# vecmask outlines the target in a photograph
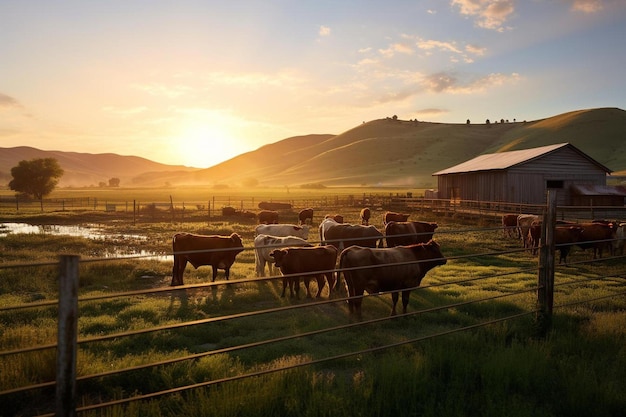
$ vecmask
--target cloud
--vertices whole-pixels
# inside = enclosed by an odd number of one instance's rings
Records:
[[[135,107],[131,108],[123,108],[111,106],[107,106],[102,109],[106,112],[118,115],[125,116],[137,115],[138,114],[143,113],[149,109],[144,106]]]
[[[319,29],[319,35],[323,37],[328,36],[330,36],[331,32],[331,28],[322,25]]]
[[[486,75],[474,79],[460,80],[454,73],[440,72],[428,76],[423,80],[422,85],[429,91],[437,93],[466,94],[470,94],[484,91],[493,86],[500,86],[511,83],[517,82],[520,78],[519,74],[515,73],[509,74],[494,73]]]
[[[379,53],[385,57],[389,58],[393,57],[397,53],[409,55],[413,53],[411,46],[405,43],[395,43],[390,45],[387,49],[379,49]]]
[[[9,96],[2,93],[0,93],[0,108],[22,108],[22,105],[15,99]]]
[[[483,28],[500,31],[504,30],[504,24],[515,11],[513,0],[452,0],[451,4],[458,7],[461,14],[475,18],[476,25]]]
[[[442,51],[447,51],[461,54],[461,52],[456,46],[454,42],[446,42],[434,40],[418,40],[416,44],[419,49],[425,50],[429,50],[436,49]]]
[[[594,13],[599,11],[603,9],[603,4],[602,0],[573,0],[571,10],[577,12],[590,13]]]

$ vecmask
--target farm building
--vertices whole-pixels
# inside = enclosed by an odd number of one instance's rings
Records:
[[[562,143],[530,149],[481,155],[468,161],[432,174],[438,178],[438,197],[442,199],[490,201],[530,204],[541,204],[545,202],[547,190],[557,190],[557,205],[624,205],[625,189],[606,185],[606,178],[611,171],[569,143]]]

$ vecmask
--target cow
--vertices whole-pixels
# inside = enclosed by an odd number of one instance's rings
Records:
[[[519,236],[522,241],[524,248],[529,248],[531,243],[529,236],[529,232],[533,221],[539,221],[539,216],[531,214],[519,214],[517,220],[517,226],[519,230]]]
[[[434,231],[438,227],[437,223],[419,221],[403,222],[399,222],[391,221],[385,225],[385,234],[387,245],[387,247],[392,247],[404,245],[408,245],[418,243],[426,243],[432,239]]]
[[[309,223],[312,224],[313,218],[313,209],[311,208],[306,208],[302,210],[298,213],[299,223],[300,224],[302,225],[307,223],[307,220],[309,220]]]
[[[336,222],[339,223],[344,223],[344,219],[343,215],[337,214],[326,214],[325,217],[325,219],[331,218],[332,219]]]
[[[338,274],[343,272],[345,284],[349,298],[348,302],[350,314],[356,316],[360,321],[362,298],[365,290],[370,294],[393,290],[391,315],[396,315],[396,307],[398,299],[398,291],[402,292],[403,315],[406,313],[411,290],[419,286],[423,277],[434,267],[446,264],[446,260],[441,252],[439,244],[432,240],[427,243],[416,244],[391,248],[366,248],[358,246],[352,246],[342,251],[340,256]]]
[[[309,287],[310,281],[314,276],[317,281],[318,289],[315,298],[320,298],[326,281],[328,281],[329,291],[329,296],[336,284],[335,272],[335,266],[337,261],[338,251],[334,246],[328,245],[323,246],[303,247],[292,247],[275,249],[269,254],[275,260],[275,264],[280,270],[282,274],[288,276],[283,278],[283,289],[281,297],[285,296],[286,288],[289,284],[290,292],[290,296],[298,298],[300,277],[302,277],[305,284],[308,298],[313,298]]]
[[[554,235],[555,247],[560,251],[559,264],[567,263],[566,258],[573,245],[582,239],[583,228],[575,225],[564,225],[560,226],[556,226]]]
[[[617,224],[615,231],[615,241],[613,245],[613,251],[614,255],[624,255],[624,239],[626,239],[625,232],[626,223],[622,222]]]
[[[371,216],[371,212],[369,208],[366,207],[361,210],[360,213],[361,224],[364,225],[369,225],[369,220]]]
[[[520,233],[518,226],[518,214],[503,214],[501,220],[503,229],[503,233],[505,237],[512,237],[516,234],[519,239]]]
[[[376,247],[382,247],[382,243],[383,235],[375,226],[371,225],[366,226],[358,224],[336,224],[326,230],[324,237],[325,242],[334,246],[340,251],[352,245],[362,246],[375,248]]]
[[[262,234],[281,237],[288,236],[294,236],[299,237],[306,240],[308,239],[309,229],[309,225],[282,224],[261,224],[256,226],[255,231],[255,237]]]
[[[388,211],[383,214],[383,225],[386,225],[388,222],[393,221],[400,222],[404,222],[408,221],[409,214],[405,214],[394,212],[393,212]]]
[[[326,241],[325,236],[326,233],[329,228],[335,225],[341,224],[339,223],[331,217],[326,217],[320,224],[318,228],[319,232],[320,240],[320,244],[324,245]]]
[[[583,228],[581,239],[577,245],[579,247],[584,250],[591,248],[593,249],[593,259],[602,258],[602,253],[605,248],[611,252],[612,244],[615,240],[615,231],[612,223],[608,224],[597,222],[590,222],[588,223],[580,223],[579,226]]]
[[[275,248],[294,246],[312,246],[307,240],[294,236],[288,236],[284,237],[280,236],[273,236],[262,234],[255,237],[254,241],[256,276],[261,277],[265,276],[265,266],[267,262],[270,275],[274,274],[272,266],[274,262],[274,258],[269,255]]]
[[[267,210],[263,210],[258,213],[257,217],[258,217],[259,224],[277,224],[278,222],[279,213],[277,211]]]
[[[172,242],[174,258],[171,286],[183,285],[183,276],[187,261],[196,269],[201,266],[206,265],[212,265],[212,281],[214,282],[216,278],[218,269],[224,269],[226,281],[229,279],[230,269],[238,253],[242,252],[244,248],[240,237],[237,233],[233,233],[229,236],[213,235],[203,235],[187,233],[175,233]]]
[[[291,210],[292,206],[290,203],[278,202],[271,202],[263,201],[258,203],[258,208],[262,210],[276,211],[277,210]]]

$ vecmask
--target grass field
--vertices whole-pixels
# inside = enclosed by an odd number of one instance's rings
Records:
[[[590,254],[574,249],[570,264],[557,269],[553,327],[544,339],[537,336],[533,311],[536,307],[537,258],[519,250],[519,242],[504,237],[494,224],[468,225],[453,217],[423,218],[412,212],[412,219],[439,222],[436,237],[449,264],[432,270],[411,297],[408,313],[423,312],[389,320],[390,295],[366,298],[363,306],[364,324],[356,327],[347,310],[341,291],[319,304],[307,299],[280,298],[281,281],[254,281],[253,222],[236,222],[217,217],[211,220],[133,224],[126,220],[109,221],[100,213],[48,213],[46,222],[61,216],[64,222],[87,223],[94,219],[111,232],[142,234],[148,238],[140,241],[117,241],[31,235],[0,237],[0,305],[6,306],[57,299],[57,254],[78,252],[84,261],[80,268],[80,298],[153,288],[161,292],[81,302],[79,325],[80,339],[214,318],[212,322],[79,345],[78,377],[209,352],[218,352],[193,359],[79,382],[80,406],[220,379],[228,382],[92,411],[80,415],[133,416],[267,416],[356,416],[398,415],[403,416],[618,416],[626,409],[626,304],[623,259],[586,263]],[[151,252],[171,254],[171,235],[179,230],[209,234],[240,233],[247,249],[239,255],[231,271],[231,285],[223,285],[221,270],[217,281],[222,285],[175,291],[169,287],[172,262],[146,258],[102,260],[116,246],[141,247]],[[0,351],[56,342],[56,308],[42,308],[0,311]],[[54,349],[1,357],[0,391],[55,379]],[[30,393],[0,395],[2,415],[34,415],[54,407],[53,395],[44,390]],[[185,284],[201,284],[210,281],[211,269],[205,266],[195,270],[187,266]],[[339,327],[347,327],[240,349],[236,346]],[[349,223],[359,218],[355,208],[341,210]],[[244,312],[278,309],[261,315],[236,317]],[[52,263],[12,268],[15,263]],[[520,315],[515,319],[500,321],[504,317]]]

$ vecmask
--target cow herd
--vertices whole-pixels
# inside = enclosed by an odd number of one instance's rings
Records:
[[[402,293],[403,312],[405,314],[411,289],[419,286],[423,277],[433,268],[447,263],[438,243],[433,240],[433,235],[438,226],[435,222],[409,221],[407,214],[387,212],[382,217],[384,232],[370,224],[371,212],[368,208],[360,211],[361,224],[343,224],[343,217],[337,214],[327,214],[317,228],[320,241],[316,244],[309,239],[313,218],[313,209],[305,209],[298,214],[299,224],[281,224],[274,221],[262,222],[255,227],[254,248],[256,277],[266,277],[266,265],[270,276],[280,273],[283,277],[282,297],[286,296],[287,287],[291,297],[298,297],[301,279],[306,289],[307,298],[320,298],[324,287],[328,285],[330,295],[343,273],[350,313],[361,317],[361,298],[365,291],[372,293],[392,291],[392,314],[396,314],[398,291]],[[172,239],[174,262],[171,285],[183,285],[183,274],[188,261],[195,269],[205,264],[213,267],[212,281],[216,279],[218,269],[224,270],[226,280],[237,255],[245,249],[241,237],[234,232],[230,236],[177,233]],[[593,250],[593,258],[602,257],[603,251],[623,253],[625,223],[614,221],[596,220],[591,222],[577,223],[558,221],[554,231],[555,247],[560,253],[559,263],[566,262],[572,246]],[[506,214],[501,217],[504,236],[521,240],[524,248],[536,255],[542,232],[541,217],[531,214]],[[317,292],[313,296],[309,284],[314,278],[317,282]]]
[[[366,290],[369,294],[385,291],[402,291],[403,314],[406,312],[411,289],[419,286],[423,277],[433,268],[447,263],[438,244],[432,239],[437,223],[408,221],[408,215],[388,211],[383,217],[384,233],[369,223],[371,213],[368,208],[361,211],[361,224],[346,224],[340,215],[327,215],[318,226],[319,244],[315,245],[308,240],[313,216],[312,208],[300,211],[299,224],[262,223],[256,226],[254,239],[255,269],[257,277],[265,277],[266,264],[270,276],[279,271],[283,277],[283,288],[281,296],[285,296],[288,287],[291,297],[298,297],[301,278],[306,289],[307,298],[320,297],[326,283],[331,294],[343,272],[350,313],[361,318],[361,298]],[[172,240],[174,263],[171,286],[183,285],[183,272],[188,261],[195,268],[209,264],[213,269],[212,281],[216,281],[217,269],[224,269],[226,280],[237,255],[244,249],[240,236],[234,233],[229,236],[177,233]],[[399,292],[392,292],[393,305],[391,313],[395,315]],[[317,280],[317,293],[313,295],[309,287],[312,279]]]
[[[607,251],[610,255],[623,254],[624,242],[624,227],[626,223],[615,220],[596,220],[581,223],[557,220],[554,230],[554,241],[555,247],[559,252],[559,263],[567,263],[567,257],[571,249],[575,246],[583,250],[592,249],[594,259],[602,257],[603,251]],[[530,250],[532,254],[537,254],[542,233],[542,221],[539,216],[532,214],[504,214],[502,218],[503,234],[508,237],[514,237],[522,241],[523,247]]]

